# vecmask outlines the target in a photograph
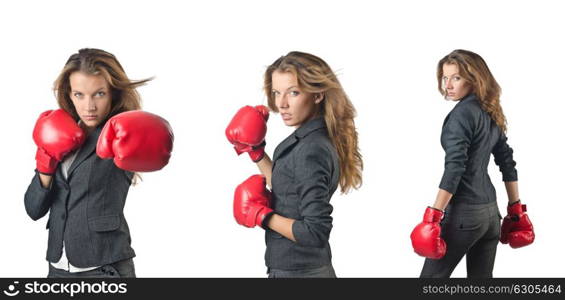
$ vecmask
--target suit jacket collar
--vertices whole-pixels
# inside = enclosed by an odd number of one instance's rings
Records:
[[[469,93],[469,94],[462,98],[458,101],[457,105],[465,101],[474,100],[478,100],[477,97],[475,93]]]
[[[326,127],[325,119],[322,117],[317,117],[308,121],[301,126],[297,129],[288,137],[284,140],[279,145],[275,150],[273,157],[273,162],[277,160],[285,151],[296,143],[301,139],[313,132],[320,129],[325,129]]]
[[[322,128],[326,128],[325,118],[321,117],[317,117],[311,120],[310,120],[298,128],[294,133],[298,138],[302,138],[314,131]]]
[[[98,139],[102,129],[102,126],[98,126],[98,127],[88,134],[85,141],[79,150],[75,159],[72,163],[67,173],[68,175],[68,179],[70,179],[71,175],[75,169],[95,151]]]

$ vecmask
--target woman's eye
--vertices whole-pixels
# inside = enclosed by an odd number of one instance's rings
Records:
[[[289,94],[292,96],[298,96],[300,93],[297,91],[291,91]]]
[[[73,93],[74,97],[79,98],[83,95],[80,93],[74,93],[74,95]]]
[[[456,76],[453,78],[457,81],[459,81],[461,78],[462,77]]]
[[[101,91],[100,91],[96,93],[96,96],[101,97],[105,96],[107,94],[105,92]]]

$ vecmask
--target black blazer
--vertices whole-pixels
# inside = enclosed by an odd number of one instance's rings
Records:
[[[339,163],[336,149],[329,139],[325,122],[323,118],[316,118],[304,124],[277,146],[274,153],[272,175],[272,207],[275,213],[285,217],[295,219],[292,229],[296,242],[291,241],[274,231],[267,229],[265,238],[267,247],[265,256],[266,264],[269,268],[288,270],[308,269],[331,264],[331,252],[329,242],[329,237],[332,226],[332,220],[331,213],[333,209],[329,202],[339,183]]]
[[[40,219],[50,211],[47,226],[49,230],[47,257],[48,262],[57,262],[61,257],[64,240],[66,254],[71,264],[77,267],[91,267],[112,263],[135,256],[134,250],[130,247],[131,241],[128,226],[123,213],[126,198],[131,182],[133,174],[116,167],[112,160],[102,160],[96,155],[95,150],[101,126],[89,134],[68,171],[68,177],[66,181],[59,165],[49,189],[42,187],[37,172],[33,178],[25,194],[25,207],[28,215],[34,220]]]
[[[445,153],[445,169],[439,187],[453,194],[453,198],[449,203],[457,203],[480,204],[496,201],[496,192],[487,172],[491,153],[494,155],[495,161],[503,175],[503,181],[518,181],[517,172],[513,158],[513,151],[507,143],[507,137],[496,124],[489,114],[482,109],[475,95],[472,93],[459,101],[445,119],[441,136],[441,143]]]

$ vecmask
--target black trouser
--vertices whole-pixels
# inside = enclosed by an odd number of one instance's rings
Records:
[[[467,269],[467,278],[491,278],[495,260],[496,252],[500,234],[500,221],[501,217],[496,202],[486,204],[451,204],[446,208],[445,215],[441,223],[442,230],[441,235],[447,246],[447,250],[445,256],[438,260],[430,259],[426,259],[421,273],[420,277],[425,277],[448,278],[464,255],[466,255]]]
[[[136,277],[134,264],[132,258],[120,261],[110,264],[102,266],[93,270],[82,272],[73,273],[60,269],[55,268],[49,262],[49,269],[48,278],[127,278],[132,278]]]
[[[332,265],[328,265],[317,268],[311,269],[292,270],[268,269],[268,278],[336,278],[336,275]]]

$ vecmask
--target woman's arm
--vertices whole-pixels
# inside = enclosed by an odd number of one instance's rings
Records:
[[[515,202],[519,201],[518,182],[519,181],[508,181],[506,182],[505,183],[505,187],[507,192],[508,198],[508,203],[509,205]]]
[[[42,187],[46,189],[49,189],[51,185],[52,179],[53,178],[51,175],[47,175],[39,173],[39,176]]]
[[[24,199],[24,203],[26,211],[29,216],[32,220],[37,220],[43,217],[49,211],[51,204],[51,188],[52,176],[49,176],[38,173],[36,173],[31,182],[25,194]],[[47,182],[43,182],[44,179]]]
[[[292,229],[295,220],[281,216],[277,214],[273,214],[267,222],[267,226],[272,230],[277,232],[288,239],[296,242]]]
[[[433,207],[440,210],[444,211],[449,202],[453,195],[447,191],[442,189],[439,189]]]
[[[508,203],[511,204],[519,200],[518,183],[517,171],[515,167],[516,163],[513,158],[513,149],[509,146],[507,142],[507,138],[505,134],[501,134],[499,140],[493,149],[492,153],[493,153],[495,159],[495,163],[499,166],[500,172],[502,173],[504,182],[508,197]]]
[[[295,220],[281,216],[277,214],[272,214],[269,218],[266,225],[272,230],[277,232],[285,237],[290,240],[296,242],[292,230],[292,226]],[[266,153],[263,158],[258,162],[256,164],[260,171],[266,178],[266,182],[270,189],[272,186],[271,182],[272,172],[272,162],[269,156]]]
[[[456,192],[458,186],[466,170],[468,158],[468,150],[470,147],[474,129],[474,122],[472,114],[469,111],[460,109],[454,109],[447,117],[442,128],[441,139],[441,144],[445,152],[444,172],[439,187],[438,197],[440,197],[440,205],[444,202],[446,196],[440,191],[443,190],[452,195]],[[448,201],[445,201],[446,206]]]
[[[444,211],[450,200],[457,189],[462,177],[466,170],[468,158],[468,150],[470,147],[475,126],[474,114],[470,111],[465,109],[453,109],[444,122],[441,135],[441,145],[445,152],[444,172],[442,177],[433,207]]]
[[[262,174],[266,177],[266,181],[269,188],[273,187],[272,186],[271,184],[272,170],[273,165],[270,158],[266,153],[263,158],[259,161],[256,164]]]
[[[513,158],[513,149],[509,146],[507,142],[507,138],[505,134],[501,134],[499,140],[493,149],[492,153],[494,157],[495,164],[499,166],[499,169],[502,174],[503,180],[505,182],[514,182],[518,180],[517,171],[515,167],[516,163]]]

